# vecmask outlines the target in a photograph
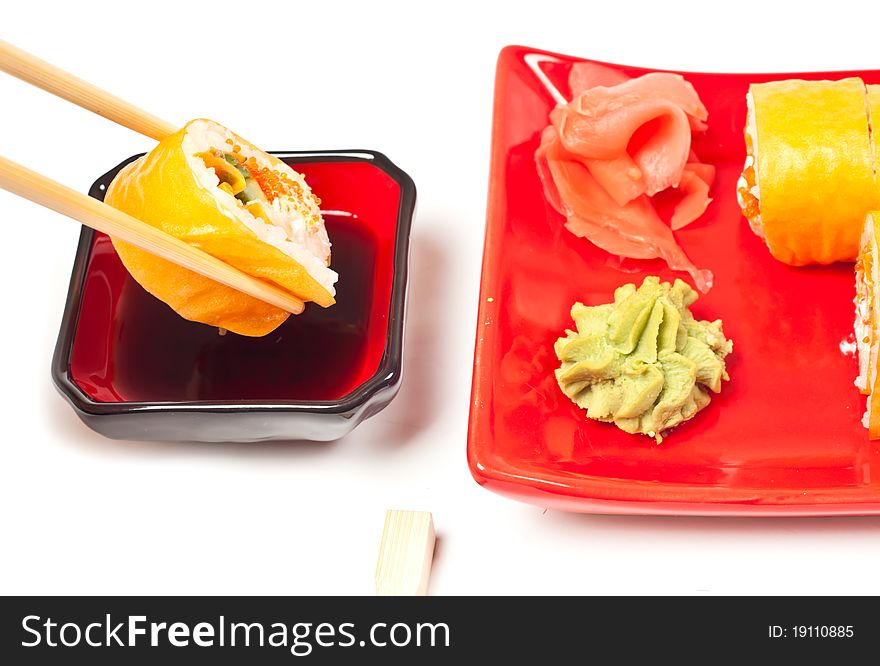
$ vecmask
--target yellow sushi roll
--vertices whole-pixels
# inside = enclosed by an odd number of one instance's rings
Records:
[[[121,170],[107,189],[105,202],[176,237],[187,242],[253,276],[271,282],[299,298],[326,307],[334,304],[336,273],[329,268],[330,246],[317,199],[299,172],[210,119],[196,119],[161,141],[152,151]],[[112,242],[126,269],[146,290],[169,305],[182,317],[248,336],[264,336],[286,320],[288,313],[118,240]]]
[[[878,244],[880,240],[880,211],[868,213],[862,232],[859,255],[855,267],[856,290],[854,330],[858,354],[859,374],[855,381],[856,386],[867,396],[863,425],[867,428],[871,439],[880,438],[880,377],[878,377],[878,350],[880,350],[880,337],[878,337],[878,323],[880,323],[880,298],[877,290],[880,260]]]
[[[748,111],[746,130],[747,159],[738,189],[739,201],[753,231],[765,240],[772,255],[781,261],[793,265],[820,264],[855,260],[859,250],[859,241],[866,212],[880,208],[880,189],[876,181],[874,152],[870,133],[865,84],[860,78],[853,77],[834,81],[787,80],[750,85],[747,101]]]
[[[880,85],[866,85],[869,115],[869,119],[875,163],[875,175],[878,189],[880,189]]]

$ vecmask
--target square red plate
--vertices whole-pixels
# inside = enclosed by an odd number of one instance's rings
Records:
[[[469,466],[476,480],[494,491],[543,506],[595,513],[766,515],[880,514],[880,443],[869,441],[860,422],[865,400],[853,386],[857,362],[840,349],[852,332],[854,284],[852,264],[793,269],[773,259],[739,212],[734,189],[744,160],[745,95],[750,82],[790,78],[836,78],[857,75],[870,83],[880,83],[880,71],[780,74],[681,73],[693,84],[709,111],[709,130],[693,144],[701,159],[718,167],[711,206],[701,219],[675,235],[695,264],[715,272],[715,287],[691,308],[698,319],[721,319],[736,348],[729,360],[730,381],[708,407],[657,445],[647,438],[628,435],[612,425],[590,421],[559,389],[552,374],[558,364],[551,345],[572,324],[568,310],[576,300],[591,305],[610,301],[615,287],[657,273],[665,280],[688,276],[669,271],[660,261],[634,263],[638,270],[623,272],[616,259],[563,229],[563,219],[546,203],[532,157],[554,102],[550,86],[568,96],[567,74],[575,58],[519,47],[507,47],[501,52],[497,68],[490,185],[468,441]],[[651,70],[609,65],[633,77]]]

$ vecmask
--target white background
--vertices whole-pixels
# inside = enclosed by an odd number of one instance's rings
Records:
[[[411,508],[432,510],[439,536],[430,592],[434,594],[879,594],[880,518],[773,519],[577,516],[517,503],[486,491],[472,481],[466,463],[466,434],[485,209],[495,59],[501,46],[517,43],[624,64],[703,71],[785,71],[880,67],[876,11],[867,3],[822,3],[812,12],[803,1],[775,11],[770,2],[681,3],[497,2],[390,3],[386,2],[6,3],[0,21],[0,36],[172,122],[200,116],[215,118],[267,149],[371,148],[384,152],[416,180],[420,199],[413,232],[404,385],[392,405],[342,440],[328,444],[206,445],[110,441],[86,428],[52,387],[49,369],[79,229],[66,219],[1,191],[0,304],[0,406],[0,589],[3,593],[188,594],[370,594],[385,509]],[[0,74],[0,153],[84,192],[98,175],[128,156],[151,148],[150,140]]]

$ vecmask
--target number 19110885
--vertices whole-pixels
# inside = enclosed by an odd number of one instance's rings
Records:
[[[773,638],[851,638],[854,636],[854,625],[793,625],[786,627],[778,625],[770,625],[768,628],[768,637]]]

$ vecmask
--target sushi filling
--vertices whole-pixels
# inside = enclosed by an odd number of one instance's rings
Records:
[[[268,224],[274,224],[282,221],[273,219],[269,215],[271,203],[269,197],[255,177],[253,172],[242,162],[240,153],[231,153],[216,149],[197,155],[204,160],[206,166],[213,168],[220,182],[218,188],[237,199],[245,209],[255,217],[261,219]],[[314,226],[320,220],[313,217],[308,222]],[[279,196],[277,192],[269,190],[273,200]],[[295,182],[284,183],[289,186],[298,186]],[[256,167],[255,161],[251,158],[252,167]],[[315,198],[316,205],[321,203]],[[260,173],[257,167],[255,172]]]
[[[863,238],[862,250],[855,264],[856,285],[854,333],[858,352],[859,374],[855,381],[855,385],[864,393],[869,393],[868,387],[871,350],[875,323],[873,316],[874,290],[876,268],[874,264],[871,244]],[[866,229],[866,234],[870,231]]]
[[[878,368],[878,348],[876,330],[878,319],[877,315],[876,286],[878,282],[878,256],[876,248],[875,225],[873,216],[869,215],[861,238],[860,252],[855,265],[856,285],[854,332],[858,351],[859,374],[854,383],[863,394],[867,394],[866,411],[862,420],[863,425],[871,431],[872,397],[872,391],[876,384]]]
[[[753,232],[761,238],[765,238],[760,210],[760,189],[758,183],[755,154],[757,154],[757,135],[753,96],[748,92],[747,99],[747,118],[745,134],[746,156],[742,173],[737,181],[737,201]]]
[[[314,195],[302,176],[285,164],[272,158],[237,138],[220,125],[202,119],[191,124],[184,139],[184,150],[196,177],[205,188],[215,193],[214,197],[221,210],[245,225],[261,240],[273,246],[302,265],[316,281],[333,296],[338,275],[328,267],[330,262],[330,243],[319,208],[320,200]]]

